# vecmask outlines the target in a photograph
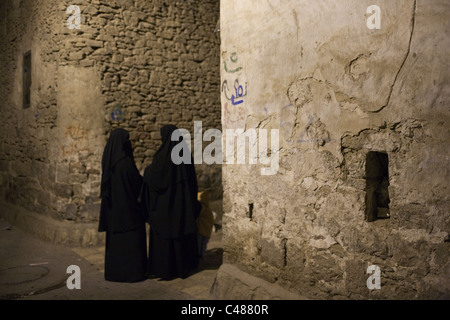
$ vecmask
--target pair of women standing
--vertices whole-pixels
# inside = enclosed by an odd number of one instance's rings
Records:
[[[168,279],[187,276],[198,264],[197,237],[196,220],[201,208],[197,198],[198,188],[194,164],[174,164],[171,158],[172,148],[180,142],[171,140],[172,133],[177,129],[173,124],[161,127],[162,144],[153,159],[152,164],[147,167],[142,178],[135,164],[128,132],[120,128],[112,131],[104,152],[102,160],[101,203],[99,231],[106,231],[105,260],[105,279],[110,281],[127,282],[141,281],[149,277]],[[146,242],[145,221],[150,224],[148,255]]]

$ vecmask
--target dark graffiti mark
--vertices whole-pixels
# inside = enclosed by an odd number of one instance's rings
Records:
[[[230,101],[233,105],[237,105],[242,103],[244,102],[243,97],[247,96],[247,83],[245,83],[245,93],[243,86],[239,84],[239,80],[237,78],[234,82],[234,93],[233,95],[232,93],[230,97],[230,89],[229,89],[227,80],[224,81],[222,85],[222,92],[224,92],[226,99]]]

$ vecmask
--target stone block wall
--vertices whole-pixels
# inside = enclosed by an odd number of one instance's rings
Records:
[[[245,277],[233,274],[231,266],[261,279],[262,283],[280,286],[299,296],[323,299],[393,299],[450,298],[450,264],[449,245],[450,221],[448,145],[450,123],[449,58],[450,41],[447,34],[450,27],[446,14],[450,9],[448,1],[379,1],[381,27],[375,28],[376,11],[368,10],[373,3],[369,1],[278,1],[236,1],[221,1],[221,55],[222,111],[224,130],[230,128],[279,130],[279,149],[258,151],[279,154],[279,171],[273,175],[260,175],[261,160],[254,164],[223,164],[224,203],[223,234],[225,268],[220,269],[214,292],[217,297],[230,297],[246,290],[249,298],[267,298],[267,294],[257,297],[254,282],[242,284],[246,289],[227,286],[230,282],[240,283]],[[389,197],[388,209],[376,204],[375,219],[367,219],[373,203],[372,173],[377,171],[368,161],[374,154],[387,159],[387,181],[376,197]],[[374,282],[368,283],[372,264],[380,269],[380,288],[374,288]]]
[[[165,124],[171,123],[193,132],[193,121],[202,121],[204,130],[211,128],[221,129],[220,110],[219,35],[214,32],[219,18],[219,1],[135,1],[127,0],[105,1],[98,0],[54,1],[9,0],[0,3],[0,54],[2,58],[0,64],[0,108],[2,115],[0,137],[0,174],[1,196],[8,201],[25,207],[30,210],[59,220],[96,221],[98,217],[101,170],[101,158],[108,134],[113,128],[122,127],[129,130],[137,166],[142,171],[149,164],[160,143],[159,128]],[[214,199],[221,198],[221,166],[197,165],[200,188],[211,189]],[[31,50],[31,82],[30,107],[23,108],[23,54]]]

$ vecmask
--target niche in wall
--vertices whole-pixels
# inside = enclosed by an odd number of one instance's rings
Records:
[[[366,158],[365,170],[366,186],[365,204],[366,204],[365,216],[367,221],[370,222],[380,219],[385,219],[390,217],[389,206],[390,201],[388,188],[389,184],[389,161],[388,154],[383,152],[374,152],[372,151],[367,153]]]
[[[23,103],[23,108],[29,108],[31,105],[31,55],[31,51],[27,51],[23,56],[22,81]]]

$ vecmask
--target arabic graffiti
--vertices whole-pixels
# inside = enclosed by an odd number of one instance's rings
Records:
[[[246,112],[245,107],[245,98],[248,92],[247,87],[247,82],[240,80],[237,73],[243,70],[243,67],[238,62],[238,56],[236,52],[234,52],[228,55],[226,52],[223,52],[223,62],[225,73],[224,75],[229,74],[222,83],[221,90],[224,96],[224,116],[223,114],[224,121],[223,123],[226,128],[238,128],[245,125],[245,116]]]
[[[224,80],[222,84],[222,93],[223,91],[227,100],[231,101],[232,105],[236,105],[240,104],[244,102],[243,99],[237,100],[235,99],[238,98],[242,98],[246,96],[247,94],[247,83],[245,83],[245,94],[244,91],[243,86],[239,84],[239,80],[237,78],[234,82],[234,94],[231,94],[231,97],[230,94],[230,89],[229,89],[227,80]]]
[[[223,63],[224,65],[224,70],[228,73],[235,73],[241,70],[242,70],[242,68],[241,66],[237,67],[234,69],[229,70],[227,66],[227,62],[225,59]],[[236,64],[238,59],[237,57],[237,53],[236,52],[232,52],[229,58],[232,64]]]

